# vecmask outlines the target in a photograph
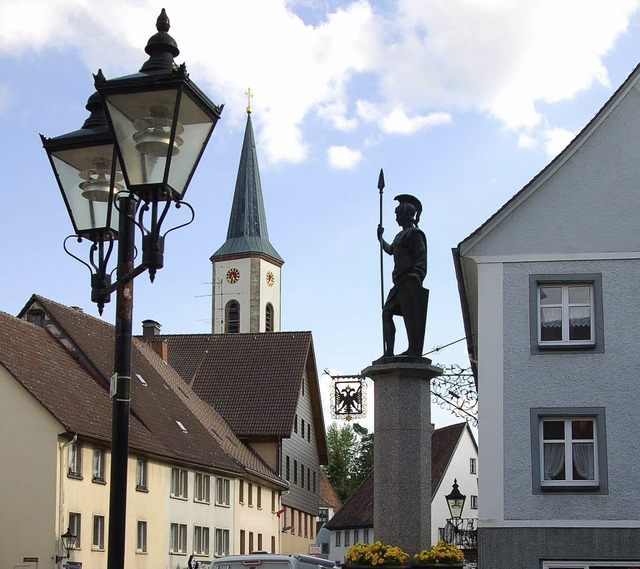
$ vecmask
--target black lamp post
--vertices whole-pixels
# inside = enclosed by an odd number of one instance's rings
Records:
[[[61,556],[57,555],[55,557],[55,562],[56,564],[65,559],[69,559],[70,555],[70,551],[75,545],[77,537],[72,531],[69,527],[67,531],[60,536],[65,555]]]
[[[50,139],[42,138],[76,233],[73,237],[92,241],[89,265],[72,254],[92,271],[92,299],[101,311],[113,291],[117,291],[116,306],[114,372],[110,392],[113,401],[108,556],[107,569],[124,569],[127,476],[129,431],[133,279],[147,269],[153,282],[156,270],[163,267],[164,236],[161,227],[171,205],[188,207],[193,215],[193,209],[182,199],[223,108],[212,103],[190,80],[184,65],[177,66],[173,60],[179,53],[175,40],[168,34],[169,21],[164,8],[157,21],[157,33],[151,37],[145,50],[150,57],[138,73],[106,81],[101,71],[94,77],[98,94],[91,97],[86,107],[92,114],[79,131]],[[118,239],[117,280],[113,285],[107,267],[113,244]],[[142,265],[134,267],[135,225],[142,229]]]
[[[450,494],[446,495],[446,499],[451,517],[457,529],[461,517],[466,497],[459,491],[459,487],[457,483],[457,479],[454,479],[454,483]]]

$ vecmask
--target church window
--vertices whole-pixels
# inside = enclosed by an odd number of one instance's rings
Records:
[[[239,333],[240,329],[240,307],[239,303],[235,300],[231,300],[226,304],[225,311],[225,333]]]
[[[274,323],[273,325],[274,317],[274,311],[272,303],[267,303],[266,307],[265,316],[265,332],[274,332]]]

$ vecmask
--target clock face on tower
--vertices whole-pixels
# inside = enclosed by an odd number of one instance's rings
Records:
[[[268,271],[266,274],[266,281],[267,285],[271,287],[274,285],[275,281],[275,277],[273,273],[274,272]]]
[[[227,271],[226,276],[227,283],[234,284],[240,279],[240,273],[238,269],[236,268],[231,268]]]

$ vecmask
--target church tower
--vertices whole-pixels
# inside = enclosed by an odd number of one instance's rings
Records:
[[[281,317],[281,266],[285,263],[269,241],[251,115],[250,103],[247,109],[247,120],[237,177],[226,241],[210,258],[213,266],[212,305],[212,333],[263,332],[280,331]],[[249,102],[251,95],[248,90]]]

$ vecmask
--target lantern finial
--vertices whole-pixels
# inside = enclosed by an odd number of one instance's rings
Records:
[[[144,51],[150,56],[148,61],[143,65],[140,71],[146,73],[156,71],[172,71],[176,66],[174,59],[180,53],[176,42],[168,33],[170,26],[170,22],[168,17],[164,8],[163,8],[157,20],[156,25],[157,33],[150,37]]]

